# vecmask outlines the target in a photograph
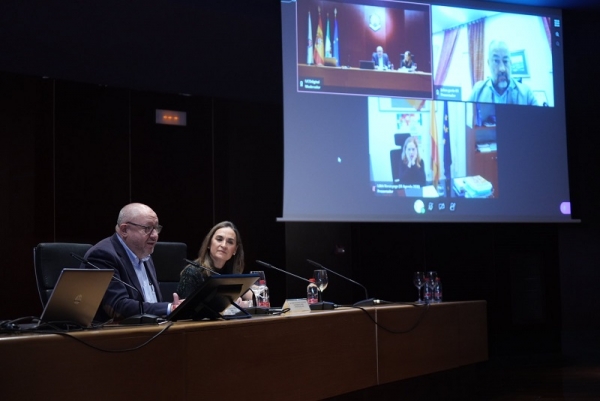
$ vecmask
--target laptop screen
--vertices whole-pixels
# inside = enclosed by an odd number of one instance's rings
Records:
[[[366,69],[373,70],[374,68],[374,62],[372,61],[364,60],[360,60],[359,65],[361,70],[362,69]]]
[[[113,270],[107,269],[103,270],[70,268],[65,268],[62,271],[40,318],[41,322],[72,322],[84,327],[90,326],[114,273]]]

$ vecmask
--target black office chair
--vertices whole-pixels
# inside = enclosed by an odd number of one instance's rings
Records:
[[[412,135],[409,133],[398,133],[394,135],[395,145],[399,147],[390,151],[390,157],[391,167],[393,182],[399,182],[400,164],[402,161],[402,149],[406,140]]]
[[[73,253],[82,257],[92,246],[91,244],[71,243],[40,243],[33,249],[34,257],[34,267],[38,290],[42,306],[45,307],[63,268],[79,268],[80,263],[69,254]]]
[[[161,293],[164,301],[171,301],[173,297],[172,294],[176,291],[180,278],[180,274],[187,263],[182,259],[187,258],[187,244],[180,242],[156,242],[152,256],[158,279]]]

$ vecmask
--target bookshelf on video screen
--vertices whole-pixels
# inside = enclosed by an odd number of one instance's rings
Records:
[[[315,0],[281,1],[284,105],[284,206],[281,221],[540,222],[570,222],[571,218],[567,161],[561,11],[556,9],[467,1],[436,3],[368,0],[323,1]]]

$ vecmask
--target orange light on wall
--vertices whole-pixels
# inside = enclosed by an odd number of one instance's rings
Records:
[[[168,110],[156,109],[156,124],[174,125],[181,126],[186,126],[187,124],[186,112]]]

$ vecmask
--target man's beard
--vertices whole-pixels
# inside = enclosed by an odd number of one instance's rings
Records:
[[[509,83],[509,78],[507,74],[505,74],[501,73],[503,74],[498,74],[496,82],[496,86],[500,89],[505,89],[508,87]],[[501,80],[501,78],[505,78],[505,80]]]

